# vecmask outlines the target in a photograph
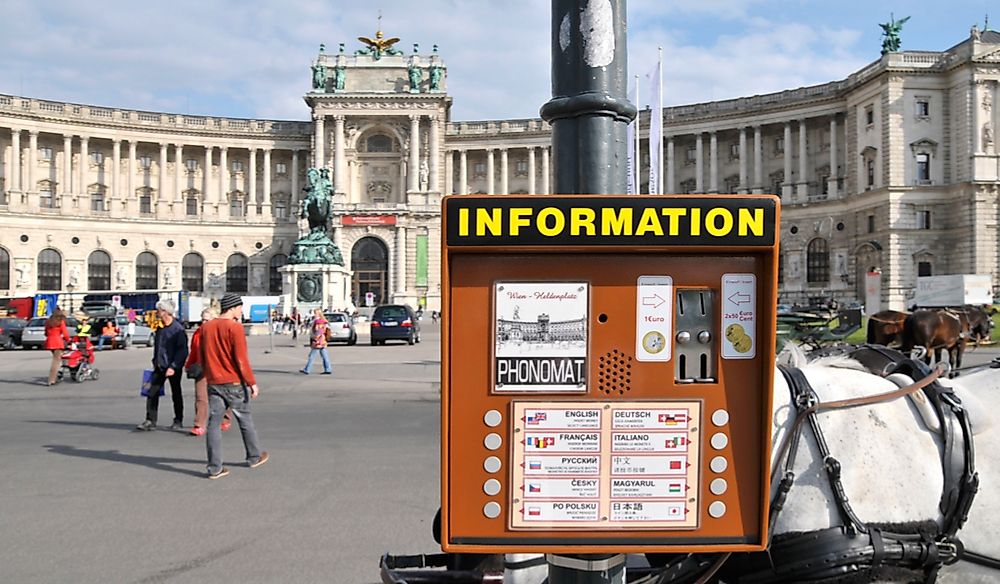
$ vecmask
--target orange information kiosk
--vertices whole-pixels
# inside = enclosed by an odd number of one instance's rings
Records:
[[[453,196],[443,199],[442,309],[442,547],[448,552],[557,553],[758,551],[766,545],[778,251],[779,200],[773,196],[665,196]]]

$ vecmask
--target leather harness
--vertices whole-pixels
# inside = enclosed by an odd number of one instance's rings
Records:
[[[944,481],[939,507],[943,520],[923,527],[915,533],[899,533],[898,526],[878,526],[863,522],[852,509],[841,479],[841,464],[830,452],[816,414],[822,404],[801,370],[778,366],[786,380],[799,417],[804,417],[818,446],[841,522],[839,526],[803,533],[783,534],[773,539],[767,552],[734,555],[728,568],[726,581],[759,584],[775,582],[841,580],[873,577],[884,570],[922,571],[924,582],[934,583],[941,566],[963,559],[1000,569],[997,560],[965,551],[956,534],[966,520],[979,484],[974,462],[975,456],[971,427],[967,413],[952,390],[934,381],[923,384],[922,389],[940,419],[943,440],[942,459]],[[914,379],[925,379],[932,374],[927,365],[885,347],[865,345],[851,352],[849,356],[863,363],[874,374],[884,376],[894,373],[902,373]],[[783,475],[771,503],[770,523],[772,531],[795,479],[792,469],[801,437],[800,420],[795,421],[784,461]],[[897,397],[894,392],[866,402],[883,401]],[[857,405],[866,398],[860,398],[846,407]]]

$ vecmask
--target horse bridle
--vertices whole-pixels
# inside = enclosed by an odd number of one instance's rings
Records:
[[[735,556],[735,581],[761,583],[795,580],[815,580],[848,577],[867,571],[872,574],[884,567],[924,571],[924,582],[934,582],[941,566],[963,559],[974,561],[985,558],[984,564],[993,567],[992,559],[966,551],[956,535],[966,519],[979,484],[974,464],[974,449],[968,417],[954,391],[935,382],[942,370],[931,371],[924,363],[907,359],[900,353],[876,346],[860,349],[872,354],[852,354],[877,374],[903,373],[919,380],[894,392],[822,403],[800,369],[778,366],[788,385],[797,416],[775,459],[783,462],[784,472],[771,502],[770,525],[773,530],[795,478],[793,468],[803,426],[807,421],[818,447],[842,525],[815,531],[778,536],[765,553]],[[942,427],[944,486],[939,505],[943,518],[940,524],[913,534],[902,533],[863,522],[852,509],[841,479],[841,464],[830,452],[816,414],[820,411],[855,407],[889,401],[920,390],[924,391],[938,416]]]

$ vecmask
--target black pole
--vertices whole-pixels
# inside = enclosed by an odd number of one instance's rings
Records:
[[[552,99],[541,108],[541,117],[551,124],[554,173],[554,192],[558,194],[624,194],[627,190],[627,156],[626,133],[627,125],[636,115],[636,107],[627,101],[626,0],[552,0]]]
[[[636,115],[636,107],[627,100],[626,0],[552,0],[552,99],[541,108],[541,117],[551,124],[555,194],[623,194],[627,192],[627,125]],[[620,554],[560,554],[548,556],[548,581],[552,584],[625,584],[625,557]]]

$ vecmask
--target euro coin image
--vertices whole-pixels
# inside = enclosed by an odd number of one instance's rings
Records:
[[[752,341],[749,336],[744,334],[742,337],[733,342],[734,349],[740,353],[745,353],[749,352],[752,346]]]
[[[737,339],[738,339],[745,335],[745,329],[739,324],[734,323],[730,325],[726,328],[725,335],[727,339],[732,343],[735,343]]]

